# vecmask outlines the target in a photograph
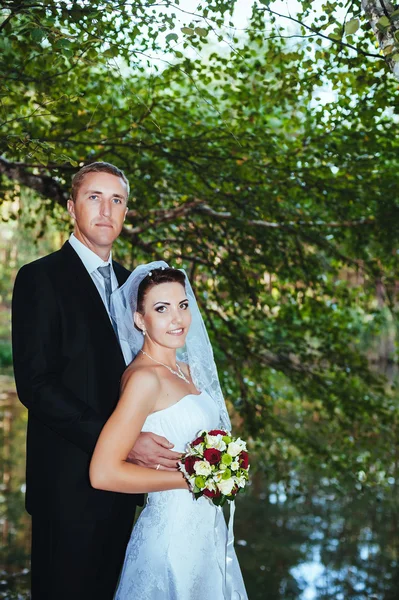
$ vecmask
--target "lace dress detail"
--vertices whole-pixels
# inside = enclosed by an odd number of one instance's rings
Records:
[[[233,579],[233,595],[227,599],[224,594],[227,529],[222,511],[213,505],[205,498],[195,500],[188,490],[174,490],[148,494],[147,504],[134,527],[127,549],[119,585],[114,600],[202,600],[207,597],[213,600],[248,600],[239,565],[235,553],[232,567]],[[168,439],[175,445],[174,450],[184,453],[187,443],[194,439],[199,430],[216,428],[219,423],[218,407],[205,391],[198,395],[188,395],[172,406],[149,415],[144,424],[143,431],[151,431]]]

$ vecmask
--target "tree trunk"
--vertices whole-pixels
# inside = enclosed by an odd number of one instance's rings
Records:
[[[361,4],[364,11],[377,38],[380,47],[386,58],[387,63],[393,72],[397,79],[399,79],[399,14],[398,7],[387,0],[362,0]]]

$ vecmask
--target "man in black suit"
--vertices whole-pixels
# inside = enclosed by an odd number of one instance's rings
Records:
[[[18,273],[14,288],[12,321],[14,368],[19,398],[28,409],[26,508],[32,516],[32,600],[112,600],[136,508],[142,497],[95,490],[90,486],[88,470],[91,456],[101,429],[112,412],[118,399],[120,378],[126,366],[117,335],[117,329],[109,314],[109,294],[127,279],[130,272],[112,260],[111,247],[122,229],[129,191],[128,182],[122,171],[107,163],[94,163],[83,168],[74,176],[68,210],[75,223],[74,233],[59,251],[23,267]],[[169,469],[176,468],[177,455],[167,440],[151,433],[143,433],[127,459],[149,467]]]

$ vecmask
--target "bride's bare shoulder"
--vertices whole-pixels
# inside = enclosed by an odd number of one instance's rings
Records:
[[[153,391],[156,391],[160,386],[159,378],[156,370],[147,365],[133,361],[126,369],[123,374],[121,380],[121,393],[127,386],[131,387],[136,385],[145,388],[149,388]]]

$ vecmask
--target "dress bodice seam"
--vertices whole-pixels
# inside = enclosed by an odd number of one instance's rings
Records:
[[[176,402],[162,409],[155,411],[151,413],[147,416],[146,420],[155,415],[162,413],[171,409],[190,397],[194,397],[196,398],[202,395],[203,395],[204,392],[200,392],[199,394],[187,394],[181,398]]]

